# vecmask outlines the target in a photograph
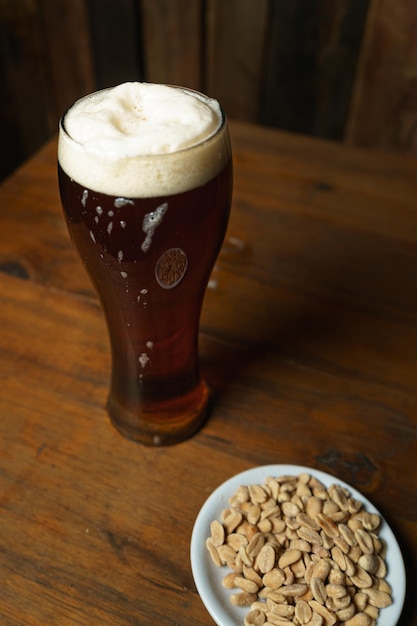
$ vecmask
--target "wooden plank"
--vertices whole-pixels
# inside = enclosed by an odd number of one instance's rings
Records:
[[[207,59],[206,74],[206,91],[220,100],[229,117],[250,121],[258,120],[261,90],[265,42],[267,32],[268,10],[268,0],[230,0],[226,3],[222,0],[208,0],[206,16]]]
[[[42,41],[43,36],[37,0],[22,0],[16,3],[9,0],[0,4],[0,42],[2,54],[0,56],[0,77],[2,88],[2,96],[0,100],[0,130],[3,144],[8,149],[0,151],[0,179],[7,175],[42,144],[49,137],[48,117],[49,105],[47,89],[47,78],[45,74]]]
[[[417,152],[417,5],[415,0],[402,0],[398,3],[387,0],[374,0],[369,16],[362,54],[346,135],[346,142],[353,144],[392,149],[404,149]]]
[[[87,4],[91,28],[91,44],[93,51],[95,72],[97,88],[109,87],[127,81],[138,80],[142,79],[142,62],[140,50],[140,33],[138,3],[134,0],[89,0],[85,0]]]
[[[176,84],[200,90],[202,86],[203,37],[202,28],[202,0],[141,0],[141,14],[143,41],[144,69],[144,76],[147,81]]]
[[[339,0],[333,3],[326,0],[312,0],[307,3],[303,0],[277,0],[273,5],[271,20],[271,43],[267,65],[266,82],[261,119],[263,123],[287,130],[338,140],[343,137],[352,86],[361,44],[361,39],[368,3],[361,0]]]
[[[268,243],[274,250],[274,264],[280,270],[277,279],[288,271],[291,277],[295,267],[310,274],[309,247],[313,242],[298,240],[299,214],[307,224],[315,214],[319,222],[340,222],[346,230],[354,232],[359,228],[383,239],[390,235],[400,241],[405,248],[412,246],[412,238],[417,239],[416,225],[413,221],[417,191],[417,162],[412,156],[359,149],[234,121],[229,121],[234,157],[234,192],[229,234],[241,241],[249,239],[255,228],[258,234],[256,241],[257,254],[264,258],[263,248]],[[94,291],[68,235],[61,208],[56,180],[56,142],[54,139],[0,187],[0,231],[3,235],[0,252],[0,270],[24,276],[53,288],[64,289],[82,296],[95,297]],[[246,245],[238,255],[233,243],[226,245],[219,264],[225,259],[236,259],[235,271],[260,271],[255,276],[256,283],[265,284],[264,259],[257,268],[253,261],[253,245]],[[276,233],[269,233],[277,211],[283,211],[283,223],[294,220],[288,243],[284,235],[279,246]],[[414,290],[400,282],[403,271],[389,284],[390,294],[394,287],[403,304],[414,297]],[[38,228],[36,238],[27,226],[28,217],[32,212]],[[359,267],[351,288],[360,282],[361,271]],[[285,253],[285,246],[291,246],[291,255]],[[245,284],[247,294],[254,287]]]
[[[215,392],[213,408],[206,425],[195,437],[173,448],[148,449],[124,439],[111,426],[104,410],[110,366],[105,324],[97,302],[71,291],[75,274],[84,272],[81,261],[67,257],[70,245],[59,210],[56,183],[56,143],[52,142],[0,188],[0,232],[8,234],[1,246],[14,246],[16,260],[29,258],[40,263],[35,279],[24,281],[0,274],[0,475],[1,519],[0,571],[1,581],[0,623],[10,626],[60,624],[98,626],[172,626],[176,624],[213,624],[194,586],[187,554],[193,523],[202,503],[217,485],[245,468],[272,463],[296,463],[327,471],[359,488],[379,507],[402,541],[409,580],[416,580],[417,532],[416,468],[410,461],[417,455],[416,417],[417,389],[417,293],[415,289],[415,267],[417,263],[417,160],[409,155],[371,152],[240,123],[231,124],[235,160],[236,182],[231,224],[235,245],[218,263],[215,288],[209,290],[202,320],[201,346],[202,368]],[[417,603],[408,602],[405,624],[417,623]]]
[[[58,119],[64,110],[80,97],[92,91],[95,85],[93,71],[88,20],[85,4],[85,0],[39,0],[44,30],[44,61],[48,79],[49,99],[52,105],[49,123],[51,133],[56,131]]]

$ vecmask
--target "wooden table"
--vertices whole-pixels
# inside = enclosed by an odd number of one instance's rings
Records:
[[[56,178],[56,141],[52,141],[0,187],[0,386],[0,623],[7,625],[208,625],[212,622],[195,589],[189,561],[190,537],[195,517],[210,492],[231,475],[257,465],[279,463],[302,464],[328,472],[356,487],[381,510],[398,537],[405,558],[410,589],[415,591],[417,563],[417,161],[409,156],[362,151],[238,123],[231,123],[235,168],[234,204],[228,235],[207,294],[201,324],[201,358],[203,370],[214,391],[215,401],[209,420],[197,435],[178,446],[149,449],[123,438],[110,424],[104,409],[110,368],[108,341],[101,311],[79,260],[69,241],[60,208]],[[412,596],[407,602],[401,624],[417,624],[417,604]]]

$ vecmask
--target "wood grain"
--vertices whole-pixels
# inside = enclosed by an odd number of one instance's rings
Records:
[[[415,580],[417,569],[417,517],[415,456],[417,452],[417,363],[416,218],[417,164],[412,156],[365,151],[239,123],[230,124],[235,164],[235,193],[230,228],[205,299],[200,336],[201,367],[214,392],[213,410],[205,426],[192,439],[170,448],[148,449],[124,439],[111,425],[105,411],[110,365],[108,341],[101,309],[65,231],[56,184],[56,142],[51,142],[0,188],[0,230],[4,235],[0,250],[0,507],[2,538],[0,549],[1,602],[0,621],[11,626],[43,626],[47,624],[132,625],[212,624],[195,590],[187,553],[194,519],[210,491],[233,474],[256,465],[275,463],[305,464],[326,471],[354,485],[379,507],[397,535],[404,554],[409,580]],[[417,606],[409,599],[400,625],[410,626],[417,621]],[[27,268],[16,277],[7,273],[14,267]]]
[[[59,116],[74,100],[90,91],[130,80],[142,80],[179,84],[207,92],[220,99],[229,117],[356,145],[416,152],[416,93],[417,57],[414,33],[417,26],[417,11],[413,0],[339,0],[335,3],[324,0],[244,0],[119,0],[18,0],[3,0],[0,4],[0,77],[2,88],[0,107],[0,133],[8,149],[0,156],[0,180],[8,175],[55,133]]]
[[[202,90],[203,64],[203,2],[199,0],[146,0],[141,1],[141,12],[144,58],[144,71],[146,79],[151,82],[158,82],[181,85],[198,90]]]
[[[361,47],[363,30],[368,3],[361,0],[342,0],[336,3],[316,0],[307,4],[301,0],[293,2],[274,2],[271,18],[271,41],[266,63],[266,77],[262,98],[262,107],[259,122],[296,132],[339,140],[343,137],[357,63]]]
[[[267,42],[269,7],[267,0],[241,2],[234,0],[227,2],[220,0],[211,0],[207,3],[206,18],[206,47],[205,88],[210,95],[219,99],[229,117],[250,121],[258,121],[260,113],[263,73]]]
[[[60,115],[74,100],[92,91],[94,84],[90,39],[84,0],[69,1],[63,0],[56,2],[48,0],[23,0],[18,2],[2,2],[0,8],[0,36],[2,51],[0,66],[0,75],[2,86],[2,96],[0,106],[0,132],[7,149],[2,151],[0,159],[0,180],[31,155],[49,138],[55,133]]]
[[[143,54],[141,47],[140,15],[138,5],[135,0],[120,0],[116,3],[112,0],[80,0],[86,7],[89,20],[89,32],[90,44],[93,54],[93,65],[96,88],[100,89],[110,87],[126,81],[143,80]]]
[[[366,37],[363,41],[359,71],[354,86],[355,91],[346,132],[346,138],[349,143],[364,146],[372,146],[387,149],[405,149],[417,153],[417,44],[415,35],[417,27],[417,4],[411,0],[393,3],[386,0],[374,0],[367,24]]]
[[[48,77],[45,71],[40,12],[35,0],[23,0],[19,3],[3,2],[0,6],[0,38],[2,54],[0,56],[0,76],[2,87],[2,96],[0,100],[0,129],[3,145],[7,146],[7,150],[2,150],[0,157],[0,180],[7,175],[45,142],[50,135],[48,116],[51,111],[51,103],[48,96]],[[28,93],[32,94],[29,107],[28,103]]]
[[[49,98],[51,102],[51,114],[49,120],[50,134],[55,134],[60,116],[76,100],[94,90],[96,86],[93,64],[88,17],[84,0],[39,0],[39,4],[42,21],[42,27],[44,44],[44,66],[48,82]],[[61,27],[64,22],[65,28]]]

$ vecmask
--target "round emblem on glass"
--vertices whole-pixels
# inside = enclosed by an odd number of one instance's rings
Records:
[[[165,289],[171,289],[180,283],[186,272],[188,265],[188,259],[184,251],[179,248],[171,248],[163,253],[156,264],[155,273],[156,280],[161,287]]]

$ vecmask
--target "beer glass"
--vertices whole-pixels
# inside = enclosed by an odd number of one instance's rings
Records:
[[[187,146],[172,150],[135,154],[134,150],[117,156],[103,139],[107,149],[85,147],[78,137],[74,137],[67,121],[70,112],[82,99],[73,105],[62,117],[59,128],[58,173],[61,199],[69,233],[101,301],[110,340],[112,363],[107,409],[112,422],[120,432],[132,439],[147,445],[165,445],[181,441],[195,432],[205,420],[209,406],[210,392],[199,371],[198,341],[199,321],[204,296],[209,278],[224,238],[229,218],[232,188],[232,159],[226,118],[218,105],[219,122],[208,136],[198,137]],[[173,91],[193,97],[205,103],[208,99],[202,94],[178,87],[169,87]],[[125,103],[118,113],[123,117],[127,107]],[[106,132],[103,126],[99,131],[105,139]],[[156,132],[164,136],[164,126]]]

